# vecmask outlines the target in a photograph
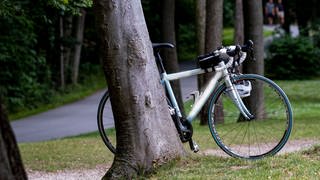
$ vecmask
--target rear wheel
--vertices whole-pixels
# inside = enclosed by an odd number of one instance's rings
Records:
[[[248,120],[243,117],[228,95],[228,91],[225,85],[221,85],[217,90],[211,100],[208,115],[208,121],[210,130],[213,137],[218,146],[229,155],[235,157],[249,159],[258,159],[267,156],[276,154],[284,146],[288,139],[292,128],[292,112],[289,100],[281,88],[272,81],[262,76],[251,74],[246,75],[241,75],[234,78],[234,85],[239,87],[245,84],[250,84],[249,92],[239,92],[242,90],[237,88],[239,93],[250,112],[256,117],[252,120]],[[214,111],[222,104],[216,102],[222,102],[223,109],[223,113]],[[249,98],[253,95],[258,93],[258,95],[256,99]],[[262,90],[260,94],[256,89],[261,88]]]
[[[110,101],[108,89],[104,94],[100,101],[97,114],[97,120],[99,132],[103,141],[108,148],[112,153],[115,153],[116,151],[116,131],[114,127],[114,119]]]

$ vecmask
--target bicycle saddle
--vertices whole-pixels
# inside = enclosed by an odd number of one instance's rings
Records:
[[[174,48],[175,46],[173,44],[169,43],[152,43],[152,45],[153,49],[168,48]]]

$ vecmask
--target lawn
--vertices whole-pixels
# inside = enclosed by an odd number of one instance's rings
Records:
[[[292,153],[271,157],[256,161],[247,161],[226,157],[204,156],[201,152],[210,149],[215,149],[217,146],[212,138],[208,126],[200,126],[195,121],[194,128],[194,140],[200,145],[200,151],[197,155],[191,152],[186,144],[186,149],[191,155],[182,159],[176,160],[164,165],[147,178],[156,179],[212,179],[213,177],[219,179],[281,179],[285,178],[302,179],[313,179],[320,176],[320,145],[316,146],[306,151]],[[85,135],[57,140],[35,143],[23,143],[19,145],[24,163],[27,168],[32,170],[47,171],[54,171],[68,169],[94,168],[98,165],[111,165],[114,156],[108,151],[101,140],[98,133],[91,133]],[[319,139],[320,135],[319,131],[320,127],[320,94],[316,91],[320,87],[319,80],[306,80],[304,81],[277,81],[287,94],[291,102],[294,115],[294,125],[290,140]]]

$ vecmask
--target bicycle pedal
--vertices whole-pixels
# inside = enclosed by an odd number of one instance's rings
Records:
[[[190,147],[193,152],[196,153],[200,150],[199,147],[199,146],[196,142],[191,139],[189,142]]]

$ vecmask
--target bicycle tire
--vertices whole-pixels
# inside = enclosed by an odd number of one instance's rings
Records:
[[[219,86],[211,98],[208,113],[208,122],[211,134],[217,145],[225,152],[232,157],[248,159],[259,159],[268,156],[274,155],[282,149],[288,140],[291,132],[293,123],[291,106],[288,98],[282,89],[275,83],[269,79],[259,75],[251,74],[246,74],[234,77],[233,83],[236,84],[242,81],[250,81],[253,87],[250,94],[256,93],[254,89],[258,85],[263,88],[263,93],[262,97],[264,102],[256,112],[251,112],[256,118],[252,120],[243,120],[238,109],[232,102],[228,95],[226,86],[223,84]],[[221,121],[218,116],[219,112],[215,112],[215,107],[219,105],[218,100],[221,100],[223,104],[223,123],[215,123]],[[242,101],[246,102],[248,97],[244,97]],[[257,106],[258,103],[254,105]],[[251,111],[249,106],[249,111]]]
[[[114,127],[114,120],[110,101],[108,89],[104,94],[101,99],[98,107],[97,118],[98,129],[101,137],[104,143],[111,152],[115,154],[116,152],[116,131]]]

